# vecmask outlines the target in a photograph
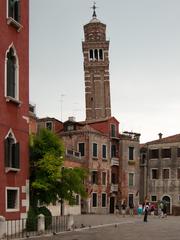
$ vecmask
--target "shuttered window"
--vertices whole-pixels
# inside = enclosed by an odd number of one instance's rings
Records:
[[[97,207],[97,193],[93,193],[92,198],[92,205],[93,207]]]
[[[8,16],[12,18],[17,22],[20,22],[20,0],[9,0],[8,5]]]
[[[134,147],[129,147],[129,160],[134,160]]]
[[[97,149],[97,144],[95,143],[93,143],[93,157],[97,158],[98,155],[96,154],[98,154]]]
[[[4,143],[5,145],[5,167],[10,168],[14,168],[19,169],[20,167],[20,157],[19,155],[20,147],[19,143],[15,143],[13,138],[9,137],[7,138],[6,138]]]
[[[10,48],[9,52],[7,54],[7,91],[6,95],[12,97],[12,98],[16,98],[16,56],[15,58],[13,48]]]

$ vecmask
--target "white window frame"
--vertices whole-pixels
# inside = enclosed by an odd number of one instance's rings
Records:
[[[92,192],[92,199],[91,197],[92,208],[98,208],[98,193],[96,192]],[[93,195],[96,194],[97,198],[96,199],[96,206],[93,206]]]
[[[89,61],[104,61],[104,52],[103,48],[96,48],[93,48],[89,49],[88,54]],[[95,58],[95,50],[97,50],[98,54],[98,59]],[[93,52],[93,58],[90,58],[90,50],[92,50]],[[100,59],[100,52],[99,54],[100,49],[102,50],[102,59]]]
[[[159,150],[159,148],[150,148],[149,151],[152,150]],[[155,160],[160,159],[158,158],[150,158],[150,160]],[[159,153],[159,157],[160,157],[160,151],[157,153]]]
[[[104,171],[103,170],[101,178],[102,180],[102,186],[106,186],[107,185],[107,173],[108,172]],[[105,173],[106,174],[105,183],[104,185],[103,182],[103,173]]]
[[[81,154],[81,157],[84,157],[85,155],[85,142],[78,142],[77,147],[79,153],[80,153],[79,148],[79,144],[84,144],[84,155],[82,156]]]
[[[162,168],[162,179],[165,180],[170,180],[171,178],[171,169],[169,167],[166,167]],[[168,169],[169,171],[169,178],[164,178],[163,173],[164,168],[165,169]]]
[[[106,192],[102,192],[101,195],[101,206],[102,208],[106,208],[107,206],[107,193]],[[105,195],[106,197],[105,202],[105,206],[102,206],[102,196]]]
[[[92,145],[92,158],[98,158],[98,144],[95,142],[93,142]],[[96,144],[97,146],[97,156],[94,156],[93,153],[93,145]]]
[[[12,100],[19,101],[19,60],[17,54],[17,52],[13,43],[11,43],[11,44],[8,48],[5,55],[5,75],[4,77],[5,81],[4,88],[5,86],[4,93],[4,94],[7,100],[8,101]],[[16,63],[15,80],[15,98],[11,97],[12,96],[7,96],[7,59],[8,61],[7,55],[10,50],[10,48],[12,48],[14,52],[14,55],[16,59]]]
[[[19,187],[6,187],[5,193],[6,205],[6,212],[18,212],[20,209],[20,191]],[[9,209],[7,205],[8,205],[7,199],[8,201],[7,196],[7,192],[8,190],[12,190],[17,191],[16,206],[14,209]]]
[[[134,161],[135,159],[135,147],[130,145],[129,147],[128,145],[128,161]],[[133,149],[133,159],[130,159],[130,148]]]
[[[128,187],[130,188],[135,186],[135,172],[129,172],[128,175]],[[132,174],[133,174],[133,185],[129,185],[129,179],[130,181],[129,175]]]
[[[107,149],[107,144],[102,144],[102,148],[101,146],[102,150],[102,158],[103,160],[107,160],[107,151],[108,147]],[[106,157],[104,159],[103,154],[103,146],[106,146]]]
[[[98,171],[96,170],[91,170],[91,181],[90,181],[92,185],[98,185]],[[97,173],[97,183],[93,183],[92,180],[92,173],[95,172]]]
[[[53,121],[46,121],[45,123],[46,129],[51,130],[49,131],[53,131],[53,125]],[[52,127],[51,129],[47,128],[47,124],[48,124],[51,123],[51,127]]]
[[[152,178],[153,175],[152,172],[154,170],[160,171],[159,170],[158,168],[151,168],[150,171],[151,171],[150,174],[151,180],[158,180],[159,178],[160,177],[156,178]],[[159,176],[159,171],[158,174]]]

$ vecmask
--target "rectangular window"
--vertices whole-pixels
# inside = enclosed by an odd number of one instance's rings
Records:
[[[169,177],[169,169],[163,169],[163,179],[169,179],[170,175]]]
[[[180,168],[177,168],[177,179],[180,179]]]
[[[158,159],[159,157],[159,149],[150,149],[149,152],[150,159]]]
[[[53,127],[52,122],[48,121],[50,122],[46,122],[46,129],[50,130],[51,132],[52,128],[52,125]]]
[[[18,189],[12,188],[7,188],[6,191],[6,207],[7,211],[18,210],[19,208],[19,193]]]
[[[97,193],[93,193],[92,196],[92,207],[97,207]]]
[[[117,184],[117,179],[116,174],[112,172],[111,177],[111,183],[113,184]]]
[[[9,17],[13,18],[16,22],[20,22],[20,0],[8,0],[8,17]]]
[[[134,204],[134,195],[133,194],[129,194],[128,196],[128,200],[129,204],[130,205]]]
[[[154,202],[158,201],[157,200],[157,196],[156,195],[152,195],[151,197],[151,201]]]
[[[129,173],[129,187],[134,186],[134,173]]]
[[[111,155],[112,159],[114,157],[116,157],[116,145],[111,145]]]
[[[106,185],[106,172],[102,172],[102,185]]]
[[[79,143],[79,151],[81,154],[81,156],[85,156],[85,144],[83,143]]]
[[[134,160],[134,147],[129,147],[129,160]]]
[[[116,126],[113,124],[111,124],[111,137],[116,137]]]
[[[165,148],[167,149],[162,149],[161,154],[162,158],[171,158],[171,148]]]
[[[97,156],[97,144],[95,143],[93,143],[93,157],[97,158],[98,154]]]
[[[106,193],[102,193],[102,202],[101,200],[102,204],[102,207],[106,207],[106,201],[107,203],[106,197]]]
[[[107,158],[107,149],[106,145],[103,144],[102,147],[102,158],[105,159]]]
[[[177,157],[180,157],[180,148],[177,148]]]
[[[92,171],[91,174],[91,180],[92,184],[98,184],[98,172],[96,171]]]
[[[158,169],[154,169],[150,170],[153,171],[151,173],[152,179],[158,179]]]

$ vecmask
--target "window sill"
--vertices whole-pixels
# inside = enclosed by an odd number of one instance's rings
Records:
[[[19,209],[6,209],[6,212],[19,212]]]
[[[98,157],[93,157],[92,159],[94,160],[98,160]]]
[[[18,22],[11,17],[8,17],[7,20],[7,24],[12,26],[16,28],[18,33],[19,32],[22,30],[23,26]]]
[[[18,168],[6,167],[5,169],[5,173],[12,172],[19,172],[21,170]]]
[[[133,165],[137,162],[134,160],[128,160],[128,164]]]
[[[107,161],[107,158],[102,158],[102,161]]]
[[[22,102],[10,96],[6,96],[6,102],[11,102],[19,106],[23,103]]]

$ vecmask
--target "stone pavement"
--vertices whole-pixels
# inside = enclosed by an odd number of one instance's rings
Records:
[[[76,216],[75,223],[77,227],[81,226],[81,228],[73,231],[52,236],[44,236],[36,238],[39,240],[56,240],[60,239],[67,240],[119,240],[117,239],[126,240],[180,240],[180,217],[170,216],[166,217],[168,218],[161,219],[155,215],[154,217],[150,216],[148,218],[148,222],[146,223],[143,222],[143,217],[134,216],[134,217],[127,216],[124,218],[120,215],[83,215],[81,216]]]

